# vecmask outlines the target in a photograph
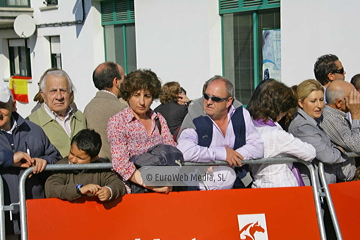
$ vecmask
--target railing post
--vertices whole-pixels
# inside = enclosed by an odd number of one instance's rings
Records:
[[[19,186],[19,190],[20,210],[20,222],[21,238],[22,240],[26,240],[28,239],[27,224],[26,202],[26,198],[25,183],[28,176],[33,171],[34,167],[30,167],[24,171],[20,178]]]
[[[337,218],[331,195],[325,178],[324,167],[323,163],[321,162],[319,162],[319,175],[321,184],[324,190],[325,198],[326,199],[330,214],[336,235],[338,240],[342,240],[343,239]]]
[[[315,174],[316,174],[315,170],[312,164],[310,163],[305,164],[305,162],[301,162],[306,165],[310,172],[310,177],[312,184],[312,188],[314,196],[316,211],[318,222],[320,233],[321,239],[326,240],[326,233],[324,223],[323,215],[321,209],[320,194],[321,192],[319,188],[319,184],[318,182]]]
[[[1,207],[0,216],[0,227],[1,225],[0,232],[0,240],[5,240],[5,219],[4,202],[4,190],[2,177],[0,177],[0,209]]]

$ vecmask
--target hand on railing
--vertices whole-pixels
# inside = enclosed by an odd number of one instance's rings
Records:
[[[36,174],[40,173],[41,172],[46,168],[47,164],[46,160],[39,158],[32,158],[33,160],[33,164],[34,168],[33,173]]]
[[[227,152],[226,159],[226,163],[227,161],[230,166],[242,166],[241,160],[244,160],[243,156],[241,154],[234,150],[230,148],[226,147],[226,154]]]
[[[14,167],[18,167],[27,168],[31,166],[33,161],[29,154],[28,154],[24,152],[19,151],[19,152],[14,153],[13,157],[13,161],[12,166]]]

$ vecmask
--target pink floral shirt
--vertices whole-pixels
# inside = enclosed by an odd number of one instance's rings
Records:
[[[109,119],[107,130],[107,134],[110,145],[112,159],[113,169],[118,172],[125,182],[127,188],[127,192],[131,193],[129,186],[126,182],[132,175],[136,169],[133,163],[128,160],[133,156],[142,154],[152,147],[158,144],[166,144],[176,147],[176,144],[167,125],[166,121],[162,115],[151,110],[148,113],[152,120],[153,124],[151,135],[149,136],[144,126],[140,121],[136,119],[133,113],[129,107],[127,107]],[[156,117],[159,118],[161,126],[161,136],[155,121]]]

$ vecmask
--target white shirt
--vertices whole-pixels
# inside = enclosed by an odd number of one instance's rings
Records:
[[[284,157],[287,155],[291,155],[306,161],[310,161],[314,159],[316,155],[316,151],[312,145],[304,142],[283,130],[281,126],[275,122],[276,126],[270,126],[256,127],[256,128],[264,142],[264,158],[279,157]],[[252,187],[255,188],[281,187],[298,186],[298,183],[294,175],[291,170],[292,166],[292,163],[285,163],[283,164],[270,164],[250,165],[254,180]]]
[[[226,161],[227,154],[225,147],[232,148],[234,147],[235,134],[234,132],[231,118],[235,112],[235,109],[232,105],[228,113],[228,124],[225,136],[224,135],[216,123],[210,118],[213,124],[213,134],[211,143],[209,147],[205,147],[198,145],[198,136],[195,129],[187,128],[181,134],[179,138],[177,147],[183,154],[185,161],[198,162],[214,162],[215,160]],[[258,132],[256,130],[249,113],[246,109],[243,109],[243,113],[246,131],[245,135],[246,139],[246,144],[235,150],[243,156],[245,160],[263,158],[263,143]],[[205,180],[206,183],[210,190],[223,189],[232,189],[236,177],[234,171],[229,171],[229,167],[216,166],[218,167],[213,167],[214,176],[222,176],[221,180],[216,177],[212,180]],[[200,182],[199,187],[201,190],[205,189],[204,185]]]
[[[109,91],[105,90],[99,90],[102,92],[106,92],[110,94],[111,94],[117,98],[119,97],[117,96],[113,93]]]

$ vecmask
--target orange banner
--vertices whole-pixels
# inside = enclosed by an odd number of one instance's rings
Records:
[[[359,225],[356,219],[360,216],[360,181],[351,181],[353,182],[338,183],[329,185],[330,192],[333,202],[342,235],[343,239],[358,239],[359,235],[356,231]]]
[[[29,103],[28,96],[28,89],[27,80],[31,79],[31,77],[13,76],[14,77],[10,78],[9,87],[13,95],[14,99],[15,100],[24,103]]]
[[[75,203],[56,199],[27,200],[28,234],[30,240],[53,239],[100,239],[161,240],[184,240],[223,239],[262,240],[266,239],[287,240],[320,239],[313,196],[311,187],[293,187],[291,188],[253,189],[206,191],[173,192],[167,195],[154,193],[125,195],[121,202],[114,202],[102,203],[95,201],[93,197],[79,200]]]

